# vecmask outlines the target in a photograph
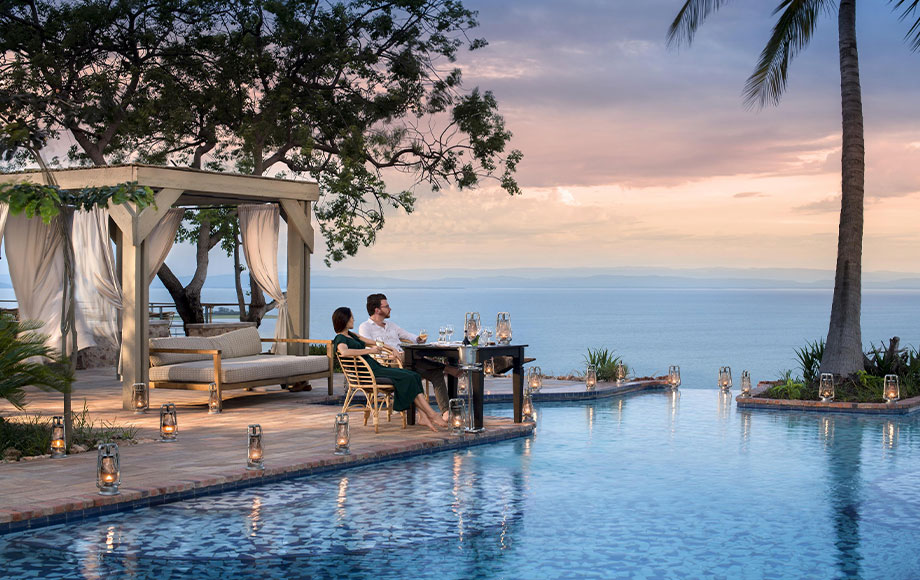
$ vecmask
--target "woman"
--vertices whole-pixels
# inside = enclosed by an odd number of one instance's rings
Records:
[[[374,342],[349,331],[354,327],[354,320],[351,310],[344,306],[335,310],[332,316],[333,326],[336,332],[333,344],[340,356],[362,356],[370,366],[376,377],[384,377],[393,380],[395,391],[393,410],[400,412],[408,410],[413,402],[420,412],[417,416],[418,422],[436,432],[438,427],[447,427],[447,422],[431,408],[422,388],[421,376],[414,371],[387,367],[380,364],[369,355],[379,354],[385,349],[375,346]]]

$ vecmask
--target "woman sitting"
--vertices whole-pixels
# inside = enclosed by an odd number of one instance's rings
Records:
[[[438,413],[433,410],[424,394],[420,375],[414,371],[383,366],[373,359],[372,354],[379,354],[384,351],[372,341],[349,331],[354,327],[354,320],[351,310],[345,306],[335,310],[332,316],[333,326],[336,332],[333,344],[340,356],[362,356],[368,364],[376,377],[392,379],[395,390],[393,409],[399,412],[408,410],[413,402],[421,413],[416,414],[419,423],[428,427],[433,431],[437,431],[437,426],[446,427],[447,423]]]

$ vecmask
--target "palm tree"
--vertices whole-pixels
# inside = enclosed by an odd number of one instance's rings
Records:
[[[746,104],[755,108],[777,103],[785,89],[789,62],[809,44],[821,14],[833,15],[833,9],[837,7],[842,109],[842,195],[835,280],[830,323],[820,371],[846,376],[864,368],[860,324],[865,155],[862,106],[856,33],[856,0],[781,0],[774,11],[779,18],[752,74],[747,80],[744,91]],[[704,19],[725,4],[728,0],[686,0],[669,29],[667,39],[669,46],[691,43],[697,30]],[[889,0],[902,19],[914,19],[920,0]],[[920,49],[920,18],[916,18],[906,35],[913,51]]]

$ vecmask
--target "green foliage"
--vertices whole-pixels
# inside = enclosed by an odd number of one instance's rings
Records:
[[[785,376],[779,384],[775,385],[761,394],[760,397],[770,398],[796,400],[800,400],[805,397],[806,389],[806,384],[800,380],[796,380],[791,377],[791,371],[787,371]]]
[[[825,348],[824,339],[807,343],[806,346],[795,350],[796,356],[799,362],[799,366],[805,383],[814,383],[819,377],[821,360],[823,356]]]
[[[629,375],[629,368],[623,361],[621,357],[615,356],[614,352],[604,348],[593,349],[589,348],[584,358],[585,364],[595,366],[598,380],[603,381],[607,381],[616,380],[616,369],[617,365],[622,365],[627,376]]]
[[[78,190],[64,190],[55,185],[46,185],[27,182],[18,183],[0,183],[0,202],[9,204],[10,214],[17,215],[24,212],[29,219],[39,215],[44,223],[48,224],[61,213],[62,208],[67,207],[79,210],[85,210],[107,206],[110,200],[116,205],[131,201],[140,209],[154,204],[154,192],[147,186],[140,187],[136,182],[123,183],[113,186],[89,187]]]
[[[18,409],[22,409],[25,404],[25,387],[30,385],[43,390],[69,391],[73,378],[65,359],[60,358],[53,350],[45,345],[46,336],[34,332],[41,327],[42,323],[33,321],[21,322],[7,313],[0,313],[0,397],[8,401]],[[48,360],[49,364],[28,361],[35,356]]]

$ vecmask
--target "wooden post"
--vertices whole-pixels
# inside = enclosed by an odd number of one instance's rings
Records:
[[[313,246],[313,231],[310,225],[310,202],[296,202],[282,199],[282,207],[288,227],[287,270],[287,291],[288,309],[291,317],[294,338],[309,338],[310,272],[310,257]],[[309,345],[293,344],[288,346],[288,354],[306,354],[305,350]]]
[[[137,247],[133,243],[133,232],[123,230],[120,226],[118,234],[118,245],[121,250],[121,267],[123,299],[121,361],[122,359],[123,409],[130,410],[134,383],[148,383],[148,326],[149,286],[147,282],[147,243],[142,241]]]

